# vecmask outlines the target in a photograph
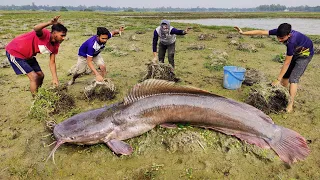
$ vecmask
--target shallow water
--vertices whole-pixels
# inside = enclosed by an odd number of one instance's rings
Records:
[[[215,18],[211,19],[204,19],[176,20],[171,20],[172,22],[193,23],[204,25],[213,26],[211,25],[220,26],[237,26],[242,28],[245,27],[261,29],[263,29],[267,30],[276,28],[282,23],[287,23],[291,24],[293,29],[301,32],[305,34],[316,35],[320,35],[320,19],[310,19],[288,18],[278,18],[274,19],[266,18],[252,18],[248,19],[248,18],[244,19],[230,18]]]

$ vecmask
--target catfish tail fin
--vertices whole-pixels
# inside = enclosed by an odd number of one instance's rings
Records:
[[[291,164],[299,160],[303,160],[307,157],[310,152],[306,140],[298,133],[292,130],[282,127],[279,126],[279,130],[276,137],[269,142],[269,144],[271,147],[279,156],[283,161],[289,164]]]

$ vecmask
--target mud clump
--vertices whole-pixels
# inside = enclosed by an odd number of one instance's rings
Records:
[[[138,34],[145,34],[146,32],[146,30],[139,30],[134,33]]]
[[[243,38],[242,35],[241,35],[238,33],[229,33],[226,37],[226,38],[230,39],[237,38],[241,38],[239,39]]]
[[[257,48],[265,48],[266,47],[264,43],[260,42],[258,42],[254,44]]]
[[[56,93],[57,96],[59,96],[59,100],[60,101],[56,102],[56,109],[55,107],[54,113],[59,113],[63,111],[71,109],[75,104],[74,98],[67,93],[67,86],[60,86],[53,88],[51,91],[55,93]]]
[[[245,80],[243,82],[244,85],[251,86],[255,84],[257,84],[261,82],[261,81],[264,77],[262,73],[255,69],[253,69],[247,68],[245,76]]]
[[[315,47],[314,45],[314,54],[320,54],[320,45],[316,45]]]
[[[8,44],[0,41],[0,49],[5,49],[5,46]]]
[[[239,47],[238,45],[237,50],[248,52],[255,53],[253,52],[258,52],[258,51],[255,45],[251,44],[247,44],[243,43],[245,44],[239,44]]]
[[[254,39],[260,39],[267,38],[269,36],[261,35],[251,35],[250,37]]]
[[[134,35],[132,35],[129,37],[129,41],[139,41],[136,36],[137,35],[132,34]]]
[[[114,50],[110,53],[114,56],[117,57],[127,56],[128,54],[129,53],[122,51],[118,50]]]
[[[227,61],[229,57],[229,56],[225,51],[219,50],[215,50],[206,58],[210,61],[208,61],[204,63],[204,67],[210,70],[211,71],[221,71],[226,64],[227,66]]]
[[[134,44],[132,44],[129,46],[129,50],[132,51],[137,52],[141,51],[139,47]]]
[[[100,101],[110,100],[114,98],[115,98],[116,93],[116,89],[113,82],[109,79],[105,79],[105,81],[103,82],[99,82],[93,81],[89,86],[85,87],[84,92],[85,97],[90,100],[97,99],[102,100]]]
[[[246,103],[247,103],[259,109],[265,113],[267,114],[274,113],[278,113],[285,110],[288,104],[289,93],[288,92],[284,87],[268,87],[264,88],[261,87],[257,88],[252,88],[247,99],[246,98]]]
[[[12,39],[16,37],[12,34],[10,33],[8,34],[3,35],[2,34],[1,39]]]
[[[146,64],[147,66],[147,73],[142,79],[140,82],[141,82],[147,79],[160,79],[177,82],[177,81],[181,80],[180,79],[176,77],[174,73],[173,68],[170,64],[160,63],[154,63],[153,62]]]
[[[201,40],[205,40],[209,41],[215,38],[217,38],[217,36],[213,34],[201,34],[198,36],[198,40],[203,41]]]
[[[239,44],[240,43],[235,40],[231,40],[229,43],[229,45],[238,46]]]
[[[0,63],[0,68],[6,68],[10,67],[10,63],[8,59],[9,58],[4,58]]]
[[[187,46],[187,50],[201,50],[205,49],[205,45],[201,44],[191,44],[191,46],[190,44],[188,48]]]

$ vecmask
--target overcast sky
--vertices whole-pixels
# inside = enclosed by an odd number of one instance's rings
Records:
[[[50,0],[52,1],[46,0],[0,0],[0,5],[31,5],[33,1],[37,5],[63,6],[76,6],[80,5],[91,6],[97,5],[101,6],[122,7],[136,7],[140,8],[144,7],[146,8],[161,7],[178,7],[182,8],[203,7],[210,8],[208,7],[223,8],[249,8],[256,7],[260,5],[266,5],[277,4],[284,5],[288,7],[305,5],[312,6],[320,6],[320,0],[267,0],[269,1],[263,0],[155,0],[157,1],[151,0],[71,0]]]

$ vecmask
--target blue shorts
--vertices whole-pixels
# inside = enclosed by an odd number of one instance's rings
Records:
[[[11,55],[7,52],[6,51],[6,55],[11,65],[11,66],[17,75],[23,74],[27,74],[33,71],[36,72],[42,71],[35,57],[33,57],[30,59],[22,59],[15,57]]]

